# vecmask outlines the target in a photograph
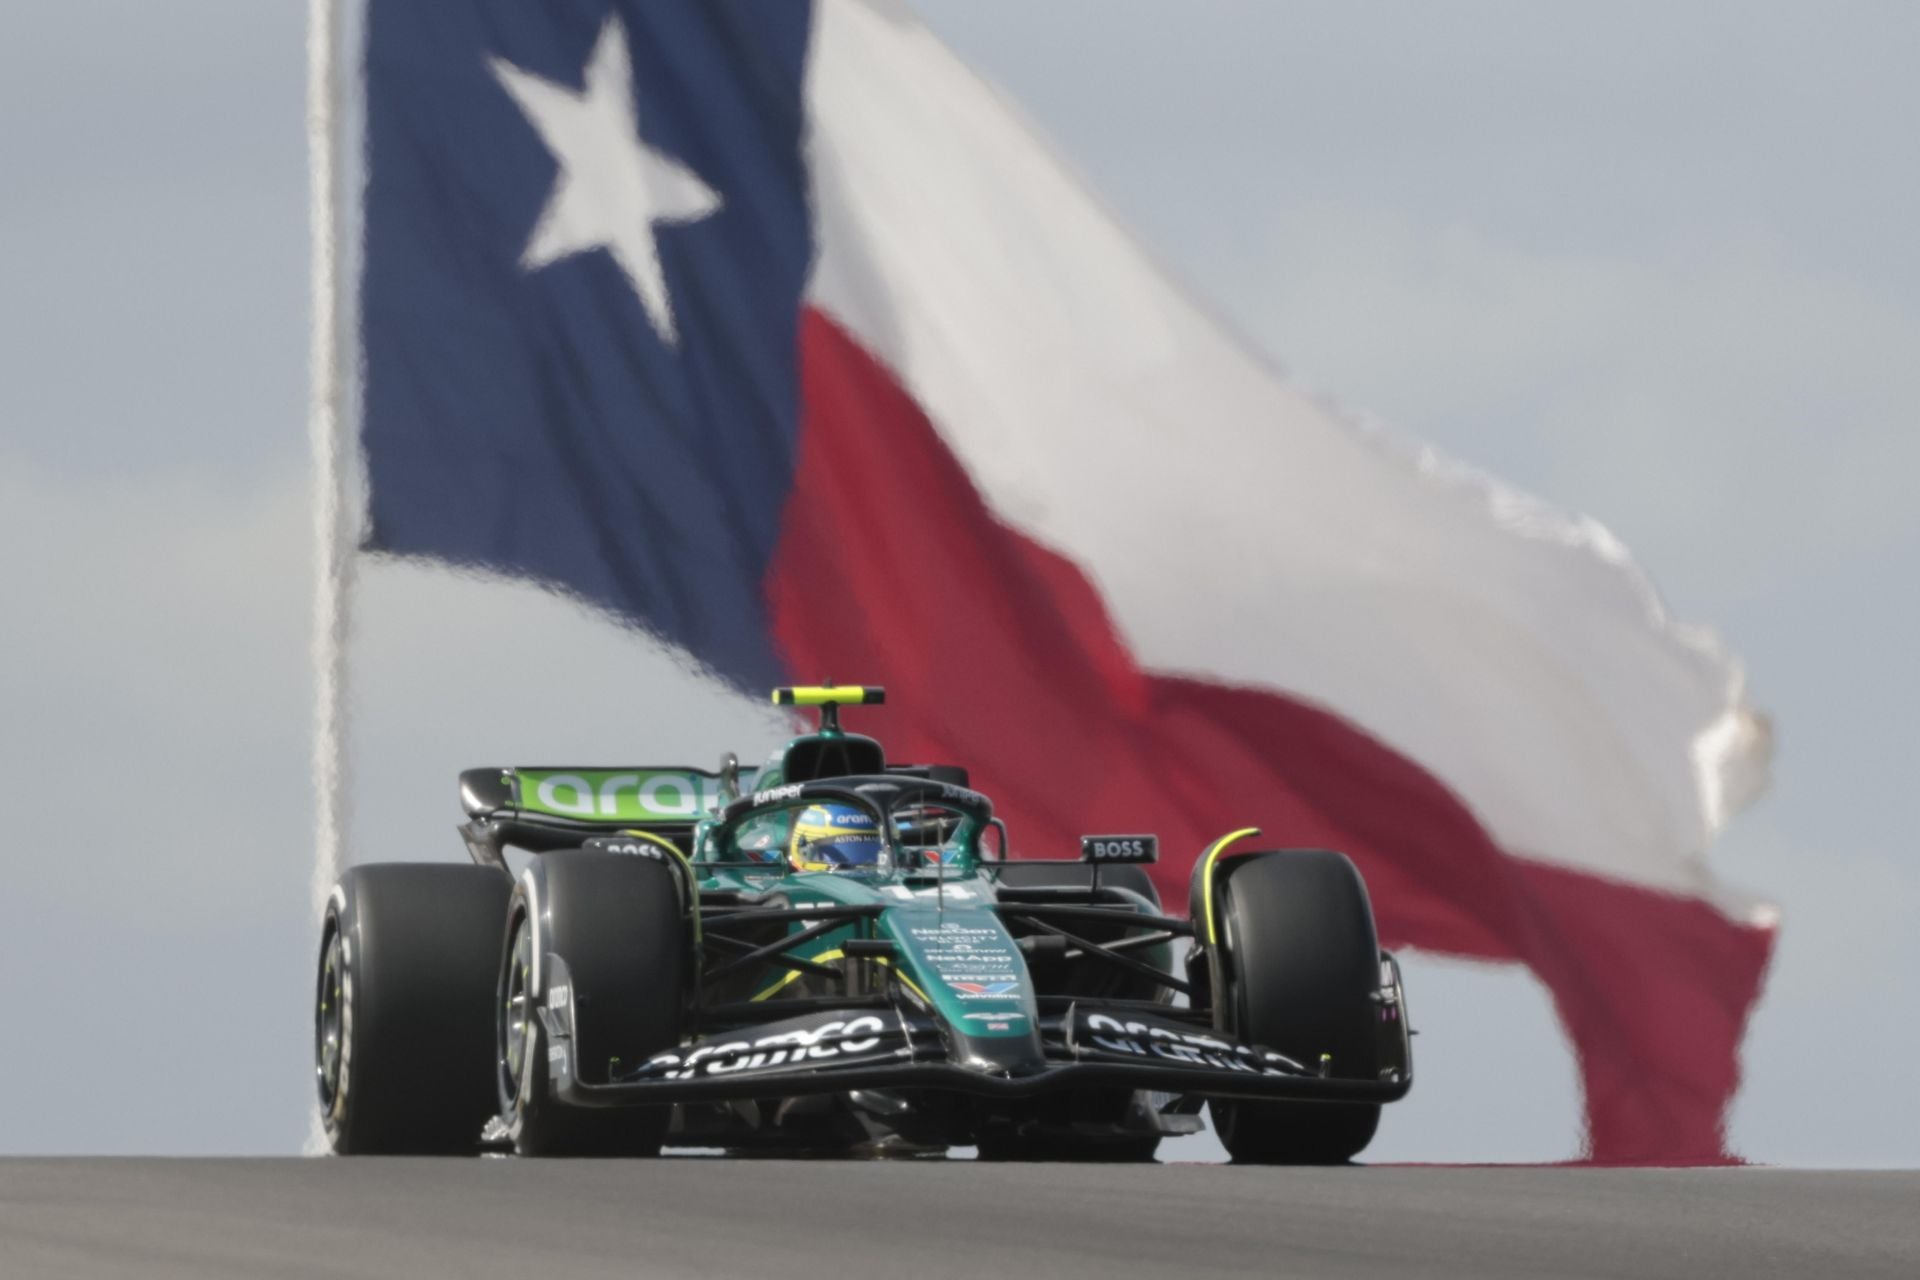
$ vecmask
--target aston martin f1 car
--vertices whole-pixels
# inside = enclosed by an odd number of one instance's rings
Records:
[[[841,728],[839,707],[881,700],[873,687],[778,689],[775,702],[820,708],[820,724],[749,773],[730,755],[719,768],[489,768],[462,774],[463,835],[473,862],[355,866],[334,887],[323,923],[314,1025],[320,1112],[333,1150],[348,1153],[458,1153],[499,1146],[526,1155],[654,1155],[664,1146],[817,1153],[912,1154],[972,1146],[986,1159],[1149,1160],[1163,1137],[1198,1131],[1208,1109],[1225,1147],[1241,1163],[1324,1163],[1349,1161],[1373,1138],[1381,1108],[1411,1087],[1410,1037],[1398,964],[1378,947],[1367,890],[1350,860],[1330,850],[1239,851],[1257,831],[1232,831],[1198,854],[1185,913],[1167,913],[1145,868],[1159,853],[1152,834],[1087,835],[1074,859],[1012,858],[1009,829],[959,766],[891,763],[877,740]]]

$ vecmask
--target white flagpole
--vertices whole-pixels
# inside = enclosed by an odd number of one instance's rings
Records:
[[[316,569],[312,645],[315,678],[311,752],[315,803],[315,844],[311,878],[315,923],[349,858],[346,764],[348,696],[348,643],[355,535],[348,485],[349,446],[344,417],[349,336],[341,333],[345,287],[340,266],[344,219],[339,197],[342,129],[340,55],[343,37],[337,0],[309,0],[307,126],[310,175],[311,299],[309,434],[313,465],[313,507]],[[325,1150],[316,1113],[308,1151]]]

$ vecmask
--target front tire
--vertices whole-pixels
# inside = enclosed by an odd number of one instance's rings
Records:
[[[1224,989],[1215,993],[1216,1026],[1242,1042],[1277,1050],[1312,1068],[1327,1053],[1334,1076],[1375,1080],[1380,1066],[1377,1034],[1380,957],[1370,899],[1357,869],[1343,854],[1325,850],[1293,850],[1249,855],[1222,868],[1215,903],[1220,922]],[[1379,1122],[1379,1104],[1282,1102],[1214,1099],[1209,1104],[1219,1138],[1236,1163],[1321,1165],[1347,1163],[1371,1142]]]
[[[315,1059],[322,1121],[330,1147],[338,1154],[466,1154],[476,1151],[483,1125],[495,1108],[492,1072],[493,987],[511,880],[498,869],[454,864],[374,864],[350,869],[335,886],[324,918],[315,1006]]]
[[[572,1065],[584,1084],[602,1084],[679,1043],[690,949],[681,886],[669,866],[649,858],[582,849],[541,854],[514,888],[496,994],[498,1097],[516,1153],[526,1156],[653,1156],[660,1151],[672,1108],[570,1108],[550,1095],[547,1033],[538,1014],[552,999],[550,954],[560,954],[568,969],[575,1030]]]

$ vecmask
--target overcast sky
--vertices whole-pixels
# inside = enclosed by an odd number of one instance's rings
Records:
[[[1757,1160],[1879,1164],[1920,1162],[1920,1118],[1896,1072],[1920,1054],[1907,978],[1920,964],[1913,826],[1920,604],[1920,171],[1913,144],[1920,5],[1166,2],[921,0],[931,24],[1022,103],[1118,211],[1233,324],[1311,387],[1607,524],[1631,545],[1681,617],[1711,623],[1747,658],[1757,699],[1779,723],[1778,784],[1716,850],[1721,873],[1782,903],[1786,924],[1752,1035],[1734,1143]],[[11,1007],[0,1023],[0,1151],[297,1151],[311,1106],[308,725],[304,6],[285,0],[23,0],[0,7],[0,767],[12,785],[0,968]],[[354,830],[363,857],[458,857],[454,772],[470,764],[535,758],[702,760],[767,746],[776,724],[678,673],[670,659],[531,592],[390,567],[368,573],[361,596]],[[1552,1159],[1574,1151],[1578,1095],[1544,996],[1526,975],[1417,958],[1408,966],[1422,1078],[1370,1154],[1383,1159]]]

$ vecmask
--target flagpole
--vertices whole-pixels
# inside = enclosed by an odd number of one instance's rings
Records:
[[[315,920],[349,858],[346,752],[349,695],[347,642],[351,617],[354,542],[344,421],[347,335],[341,333],[345,287],[340,266],[344,218],[339,196],[341,156],[340,52],[343,38],[339,0],[308,0],[307,133],[310,174],[311,299],[309,433],[311,450],[315,561],[315,589],[311,644],[315,679],[311,750],[315,808],[315,836],[312,887]]]

